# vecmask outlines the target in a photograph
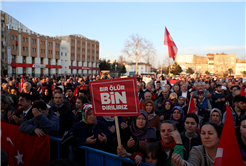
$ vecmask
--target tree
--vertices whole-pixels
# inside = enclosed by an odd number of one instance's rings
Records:
[[[126,63],[126,60],[125,59],[121,54],[118,59],[118,64],[121,66],[125,65],[123,64]]]
[[[173,65],[169,66],[170,73],[172,73],[174,75],[178,75],[183,71],[180,65],[179,65],[175,62]]]
[[[205,71],[205,74],[210,75],[210,72],[209,71]]]
[[[193,69],[189,67],[186,71],[186,73],[193,74],[194,72],[194,70]]]
[[[231,67],[230,69],[229,67],[228,72],[230,75],[230,77],[232,72],[233,74],[233,69]]]
[[[195,73],[197,78],[198,78],[200,73],[198,72]]]
[[[240,72],[244,75],[246,75],[246,71],[244,71]]]
[[[111,66],[109,62],[110,62],[110,60],[106,61],[106,59],[101,60],[103,59],[99,59],[99,66],[100,70],[110,70]]]
[[[136,63],[135,74],[137,74],[137,70],[138,62],[141,60],[139,59],[146,58],[148,56],[152,57],[154,56],[156,51],[154,47],[153,48],[153,43],[149,41],[148,40],[141,37],[137,34],[136,35],[132,35],[130,36],[130,40],[126,40],[125,44],[125,48],[121,51],[125,54],[130,58],[132,58]]]

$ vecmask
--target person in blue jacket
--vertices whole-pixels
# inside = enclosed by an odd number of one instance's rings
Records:
[[[34,103],[32,107],[32,112],[34,116],[33,118],[24,122],[20,125],[19,130],[20,132],[25,133],[31,135],[37,134],[39,137],[45,136],[47,134],[53,136],[58,136],[60,126],[59,123],[59,119],[51,109],[50,111],[46,104],[42,101],[38,101]]]
[[[64,133],[61,144],[77,147],[80,146],[88,146],[97,149],[109,152],[111,152],[117,148],[112,145],[115,145],[115,140],[116,140],[112,133],[109,131],[108,126],[107,124],[101,121],[97,121],[95,116],[93,114],[92,106],[93,105],[89,104],[88,105],[84,105],[82,112],[82,121],[74,124],[70,129]],[[78,161],[81,165],[85,164],[82,162],[84,162],[83,157],[86,156],[82,154],[85,153],[81,150],[76,148],[76,150],[74,156],[74,161]]]

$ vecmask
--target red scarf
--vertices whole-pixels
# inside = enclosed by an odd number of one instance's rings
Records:
[[[164,148],[173,149],[174,149],[174,148],[176,144],[177,143],[173,140],[174,141],[169,144],[164,144],[163,140],[160,141],[162,145],[162,150]]]

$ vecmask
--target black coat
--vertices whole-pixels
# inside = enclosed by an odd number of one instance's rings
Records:
[[[59,119],[60,117],[60,124],[59,137],[61,138],[63,136],[64,132],[68,130],[72,127],[73,123],[73,118],[74,114],[73,114],[71,109],[64,104],[59,108],[58,108],[55,106],[51,107],[51,110],[55,112],[59,112],[60,116]]]
[[[14,108],[15,107],[9,106],[3,111],[1,111],[1,117],[4,122],[9,123],[8,118],[8,114],[7,116],[9,110],[10,111],[12,112],[10,113],[16,112],[14,113],[15,115],[18,111]]]
[[[26,115],[25,114],[24,121],[25,121],[33,118],[34,116],[32,112],[32,108],[30,108],[30,109]],[[17,112],[16,115],[19,119],[21,114],[22,115],[23,114],[23,110],[21,110]]]
[[[187,102],[189,102],[190,98],[190,93],[191,92],[187,91]],[[182,97],[182,91],[179,91],[177,95],[178,95],[178,99],[181,95]]]
[[[197,137],[196,138],[192,138],[191,140],[187,137],[185,136],[185,132],[183,132],[180,134],[182,141],[183,145],[185,148],[189,158],[189,153],[193,146],[202,145],[201,138],[199,133],[197,133]]]
[[[68,132],[65,133],[62,139],[62,144],[67,144],[73,146],[85,146],[85,145],[93,148],[98,149],[105,151],[109,151],[110,148],[112,148],[112,146],[116,140],[111,132],[110,132],[106,123],[101,121],[98,121],[97,124],[94,129],[92,129],[92,125],[87,124],[82,121],[81,122],[75,123]],[[95,144],[90,145],[86,145],[86,139],[91,136],[93,136],[94,134],[94,138],[97,138]],[[107,143],[101,143],[98,139],[98,134],[102,135],[103,132],[107,137]],[[116,147],[113,148],[116,149]]]

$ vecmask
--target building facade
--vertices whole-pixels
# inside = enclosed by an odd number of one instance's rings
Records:
[[[150,66],[146,63],[139,62],[137,67],[137,71],[138,75],[140,75],[144,73],[150,73],[151,71],[151,66]],[[126,74],[129,75],[134,75],[136,70],[136,63],[126,63],[125,66],[126,70]]]
[[[2,71],[2,75],[6,75],[10,76],[17,75],[30,75],[33,77],[41,75],[46,75],[71,74],[75,75],[88,74],[97,74],[99,69],[98,67],[99,57],[99,42],[94,40],[90,40],[84,37],[76,35],[62,36],[52,37],[41,35],[37,33],[30,30],[17,20],[3,11],[1,11],[2,20],[1,25],[2,39],[1,43]]]
[[[243,67],[240,69],[239,65],[240,66],[244,66],[242,64],[238,64],[236,63],[240,63],[236,61],[236,53],[234,54],[226,54],[222,52],[221,54],[215,53],[214,54],[208,53],[206,56],[206,57],[194,55],[177,55],[175,60],[182,68],[185,72],[189,67],[191,68],[196,72],[203,74],[207,71],[211,73],[212,74],[221,74],[228,73],[228,69],[230,69],[231,68],[236,75],[240,75],[236,73],[240,73],[243,68]]]

